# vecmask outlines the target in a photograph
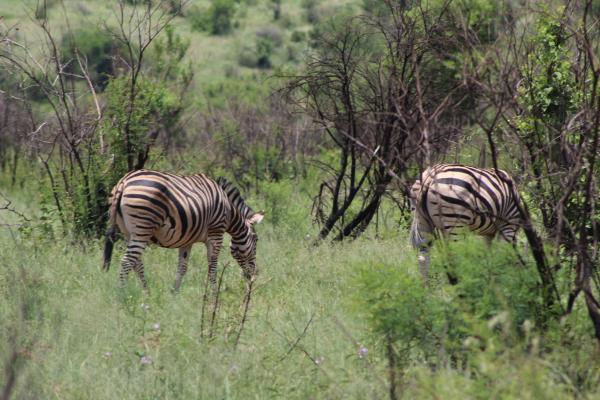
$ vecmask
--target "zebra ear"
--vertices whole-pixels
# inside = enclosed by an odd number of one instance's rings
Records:
[[[264,211],[261,211],[254,213],[247,221],[252,225],[259,223],[263,220],[265,212]]]

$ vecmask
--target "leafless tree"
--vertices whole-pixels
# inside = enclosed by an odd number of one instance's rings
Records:
[[[306,74],[291,77],[286,89],[288,99],[310,115],[330,140],[338,155],[337,165],[322,164],[323,169],[332,177],[321,183],[314,205],[315,218],[322,224],[319,239],[325,239],[332,231],[336,231],[335,240],[361,235],[376,214],[387,188],[394,178],[404,179],[414,166],[428,164],[460,136],[459,123],[461,117],[460,106],[470,95],[461,82],[441,73],[438,68],[456,45],[450,35],[439,35],[445,22],[446,6],[433,10],[420,6],[410,12],[401,4],[386,2],[388,13],[383,16],[371,15],[346,19],[324,31],[316,41],[316,51],[309,61]]]

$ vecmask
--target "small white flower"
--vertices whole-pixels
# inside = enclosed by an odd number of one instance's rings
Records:
[[[112,357],[112,352],[108,351],[109,352],[105,352],[103,355],[104,358],[108,358]]]
[[[148,311],[150,308],[150,306],[148,304],[144,303],[143,302],[140,306],[144,311]]]
[[[368,349],[362,346],[361,346],[358,351],[358,357],[362,359],[362,358],[366,358],[368,354]]]
[[[160,327],[160,323],[154,323],[152,326],[153,329],[157,331],[159,331],[161,326]]]
[[[153,363],[153,361],[151,357],[149,356],[142,356],[140,360],[140,363],[144,365],[149,365]]]
[[[316,357],[314,361],[316,365],[322,365],[325,360],[326,359],[322,356]]]

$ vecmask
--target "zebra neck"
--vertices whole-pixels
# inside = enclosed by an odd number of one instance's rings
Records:
[[[233,240],[239,242],[244,241],[249,234],[249,228],[246,222],[246,218],[234,207],[232,207],[231,212],[231,216],[229,226],[227,231],[231,236]]]

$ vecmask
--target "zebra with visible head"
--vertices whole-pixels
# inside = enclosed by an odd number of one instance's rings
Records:
[[[411,244],[422,252],[419,256],[419,266],[424,279],[427,280],[429,263],[427,251],[434,234],[438,232],[444,235],[455,235],[458,228],[465,228],[484,237],[490,242],[498,234],[508,242],[514,242],[518,230],[522,222],[518,207],[519,197],[512,178],[505,171],[494,169],[483,169],[456,164],[441,164],[429,168],[422,173],[421,179],[414,183],[410,192],[410,199],[413,218],[410,233]]]
[[[260,222],[265,214],[261,212],[254,212],[245,203],[238,190],[225,180],[221,178],[215,181],[203,174],[184,176],[149,170],[138,170],[126,174],[112,190],[110,198],[109,221],[104,254],[104,269],[108,271],[116,233],[115,224],[124,235],[127,241],[127,250],[123,257],[120,278],[122,285],[132,269],[138,274],[143,286],[147,287],[141,256],[144,249],[152,242],[162,247],[179,249],[179,259],[174,289],[178,291],[186,271],[192,245],[197,242],[204,242],[207,248],[208,264],[208,278],[214,293],[216,289],[216,274],[218,257],[225,231],[232,237],[231,246],[231,253],[242,269],[244,275],[249,281],[257,274],[256,251],[257,236],[252,225]]]

